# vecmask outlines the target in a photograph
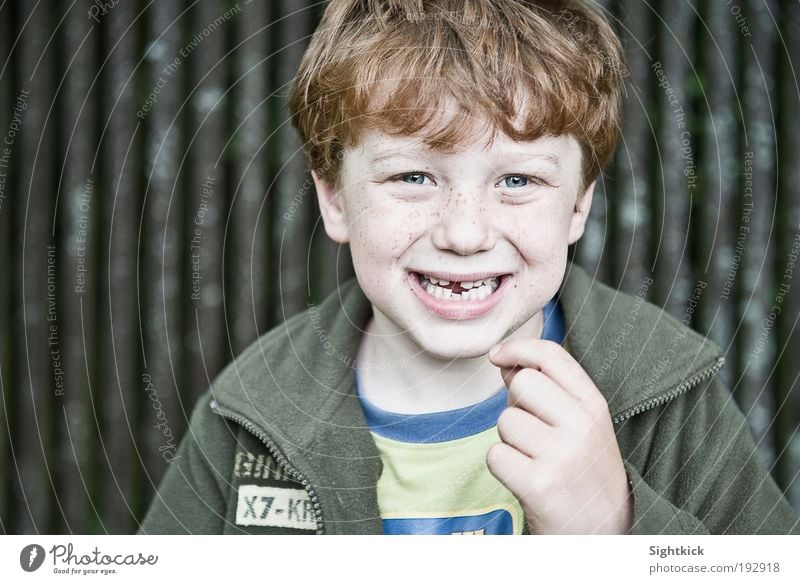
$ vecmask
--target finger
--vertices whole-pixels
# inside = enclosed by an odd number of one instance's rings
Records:
[[[535,416],[517,407],[509,407],[504,410],[498,418],[497,427],[499,436],[504,443],[515,448],[529,457],[539,457],[544,450],[553,447],[552,443],[554,434],[552,428]]]
[[[541,372],[534,369],[526,368],[517,372],[508,387],[509,395],[509,405],[521,408],[537,417],[545,423],[551,426],[561,425],[580,404],[575,398]]]
[[[506,387],[510,386],[514,377],[517,373],[523,369],[523,367],[503,367],[499,370],[501,371],[501,376]]]
[[[577,398],[582,400],[592,397],[592,390],[595,386],[593,381],[574,357],[559,344],[550,340],[525,338],[510,340],[502,343],[500,351],[496,354],[490,356],[490,361],[497,366],[503,368],[511,368],[520,367],[540,370],[558,384]]]
[[[514,448],[502,442],[492,444],[487,453],[487,465],[491,473],[520,500],[530,491],[533,478],[533,459]]]

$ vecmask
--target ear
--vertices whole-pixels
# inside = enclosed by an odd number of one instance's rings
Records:
[[[316,172],[312,171],[312,176],[325,229],[329,237],[334,241],[340,244],[344,244],[349,242],[349,235],[348,222],[342,199],[335,187],[332,183],[320,179]]]
[[[581,197],[576,203],[572,216],[568,241],[570,245],[578,241],[583,236],[586,222],[588,218],[592,203],[593,194],[596,183],[594,180],[588,187]]]

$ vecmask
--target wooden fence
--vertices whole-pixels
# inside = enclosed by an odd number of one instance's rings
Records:
[[[324,5],[285,0],[105,2],[0,0],[0,505],[0,530],[6,533],[127,533],[135,530],[182,434],[194,403],[223,365],[259,335],[323,296],[352,275],[348,251],[326,240],[298,139],[286,120],[286,90]],[[601,2],[624,37],[632,73],[625,103],[624,139],[600,187],[586,235],[570,254],[605,282],[636,294],[647,276],[654,280],[645,297],[714,339],[726,350],[728,362],[722,374],[750,421],[764,459],[799,511],[800,335],[797,331],[800,298],[791,265],[800,238],[800,95],[796,65],[800,60],[800,4],[795,0],[672,1],[608,0]]]

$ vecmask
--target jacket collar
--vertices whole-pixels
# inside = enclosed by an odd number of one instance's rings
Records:
[[[596,384],[608,403],[612,417],[617,421],[629,416],[644,404],[663,397],[667,393],[697,376],[722,366],[721,349],[717,344],[683,324],[658,306],[648,303],[640,296],[632,296],[604,284],[577,265],[570,262],[559,292],[567,329],[565,345]],[[648,279],[643,284],[642,289],[653,282]]]
[[[313,305],[263,336],[223,372],[212,388],[213,397],[224,408],[260,426],[301,475],[307,479],[319,496],[327,533],[381,533],[375,489],[382,468],[379,455],[369,432],[355,391],[353,367],[364,329],[372,313],[371,305],[354,278],[341,285],[318,306]],[[567,348],[589,374],[607,400],[612,417],[623,419],[646,403],[657,400],[689,378],[714,365],[721,351],[716,344],[686,327],[657,307],[605,285],[571,262],[558,292],[565,319]]]

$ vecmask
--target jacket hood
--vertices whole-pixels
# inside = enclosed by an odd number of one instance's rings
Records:
[[[326,488],[344,510],[354,500],[362,500],[375,485],[381,470],[379,455],[367,427],[355,390],[353,367],[365,327],[372,313],[371,305],[354,277],[341,285],[320,304],[310,306],[258,339],[244,354],[225,369],[210,390],[218,405],[261,426],[291,463],[325,496]],[[617,423],[655,399],[656,403],[689,379],[713,367],[721,367],[720,346],[687,327],[659,307],[605,285],[570,261],[558,293],[564,313],[566,329],[565,346],[592,378],[607,401],[612,416]]]

